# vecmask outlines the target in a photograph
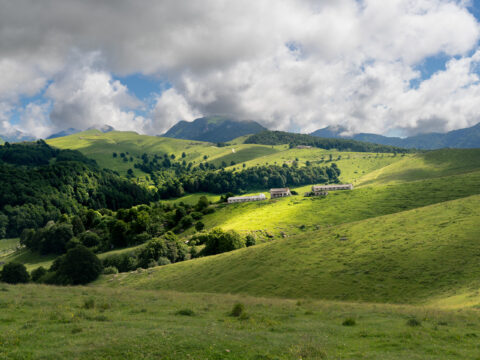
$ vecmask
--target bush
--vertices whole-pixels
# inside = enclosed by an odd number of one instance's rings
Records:
[[[355,319],[351,318],[348,318],[344,320],[342,324],[344,326],[355,326],[356,324],[356,323]]]
[[[102,271],[102,263],[94,253],[84,246],[80,245],[75,248],[68,250],[66,254],[59,258],[58,264],[54,264],[56,268],[56,272],[59,278],[62,279],[61,283],[68,282],[66,283],[75,285],[80,284],[85,284],[90,282],[96,280]]]
[[[30,277],[24,265],[19,263],[10,262],[4,265],[3,269],[0,274],[0,280],[7,283],[13,284],[22,283],[26,283],[29,281]]]
[[[134,258],[131,254],[125,253],[121,254],[111,255],[103,259],[102,263],[104,267],[110,267],[112,266],[118,269],[119,272],[125,272],[133,270],[136,268],[136,263]]]
[[[256,240],[254,236],[250,234],[246,236],[246,246],[248,247],[252,246],[256,244]]]
[[[164,257],[159,257],[158,261],[157,262],[158,266],[162,266],[166,265],[171,264],[171,262],[168,258]]]
[[[236,303],[233,307],[230,313],[230,316],[237,317],[238,317],[242,316],[245,312],[245,308],[243,304],[241,303]]]
[[[200,221],[195,224],[195,228],[197,231],[201,231],[205,228],[205,224],[202,222]]]
[[[221,230],[223,229],[213,229],[206,237],[205,247],[202,252],[206,255],[212,255],[230,251],[245,247],[245,242],[243,238],[236,232],[232,230],[226,231]]]
[[[82,244],[86,247],[92,247],[97,246],[100,242],[100,237],[95,233],[91,231],[85,231],[79,235],[79,239]]]
[[[118,270],[115,266],[111,266],[104,268],[103,273],[103,274],[108,275],[114,274],[118,274],[119,271]]]
[[[177,310],[176,315],[189,316],[194,316],[195,314],[193,310],[189,309],[182,309],[178,311]]]
[[[47,273],[47,271],[44,267],[40,266],[31,272],[31,277],[32,281],[37,282],[39,282],[42,277]]]
[[[407,321],[407,325],[412,327],[416,327],[421,325],[421,321],[415,318],[411,318]]]

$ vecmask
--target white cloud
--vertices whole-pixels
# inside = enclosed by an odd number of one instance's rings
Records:
[[[273,128],[311,131],[326,125],[344,125],[352,131],[385,132],[393,128],[402,128],[412,134],[423,129],[446,130],[471,125],[478,121],[476,55],[469,55],[476,49],[480,34],[479,24],[468,10],[466,1],[446,0],[323,0],[248,0],[240,1],[211,0],[184,2],[169,0],[144,0],[141,6],[134,2],[126,1],[22,0],[0,0],[0,108],[16,106],[19,96],[36,94],[51,81],[45,96],[52,101],[50,119],[39,117],[53,129],[109,124],[121,130],[134,130],[155,133],[163,132],[177,120],[191,120],[198,115],[223,114],[258,120]],[[135,114],[134,110],[144,106],[135,99],[124,85],[113,79],[112,74],[140,73],[168,80],[173,87],[158,97],[147,119]],[[447,69],[422,82],[417,89],[410,89],[410,80],[419,79],[420,74],[416,69],[426,58],[440,54],[453,57]],[[32,125],[39,134],[47,130]]]
[[[151,113],[151,121],[145,131],[151,134],[159,134],[163,133],[180,120],[191,121],[201,116],[201,114],[190,107],[190,106],[183,96],[174,89],[171,88],[163,92],[156,100],[156,104]]]
[[[83,129],[93,126],[110,125],[119,130],[127,130],[136,131],[143,129],[145,118],[137,116],[133,110],[142,105],[140,101],[130,94],[127,88],[118,81],[113,79],[109,72],[96,68],[97,54],[91,54],[80,62],[75,62],[54,77],[53,82],[45,92],[45,96],[52,100],[53,105],[50,118],[52,128],[59,130],[72,127]]]

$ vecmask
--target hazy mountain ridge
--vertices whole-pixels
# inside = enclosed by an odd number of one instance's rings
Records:
[[[401,147],[408,148],[414,148],[427,150],[443,148],[476,148],[480,147],[480,122],[472,127],[455,130],[445,133],[431,133],[421,134],[405,138],[395,137],[389,137],[381,135],[368,133],[359,133],[352,136],[346,136],[341,134],[346,132],[346,128],[340,127],[329,127],[323,128],[311,133],[311,135],[319,137],[338,138],[350,138],[354,140]]]
[[[232,140],[240,136],[251,134],[255,134],[267,129],[255,121],[247,120],[242,120],[242,121],[231,118],[216,116],[207,117],[199,118],[191,122],[183,121],[179,122],[169,129],[166,133],[160,136],[173,138],[212,142],[223,142]]]

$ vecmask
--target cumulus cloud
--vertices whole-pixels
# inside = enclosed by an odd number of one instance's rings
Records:
[[[157,134],[163,133],[176,123],[182,120],[191,121],[201,116],[201,113],[191,108],[185,97],[178,93],[175,89],[171,88],[163,92],[161,95],[157,97],[155,106],[151,113],[151,119],[144,131],[148,133]]]
[[[142,105],[140,101],[130,94],[127,88],[118,81],[113,79],[109,72],[96,68],[97,54],[94,53],[78,62],[74,62],[54,77],[52,83],[45,92],[45,96],[51,100],[53,104],[50,116],[51,127],[56,129],[75,128],[85,129],[91,126],[110,125],[119,130],[137,130],[143,128],[145,119],[135,114],[134,110]]]
[[[364,131],[382,133],[392,129],[401,129],[410,134],[428,130],[444,131],[471,125],[478,121],[478,55],[476,51],[480,34],[479,23],[469,11],[470,2],[454,0],[323,0],[261,0],[230,1],[218,0],[192,1],[187,3],[170,0],[144,0],[141,6],[131,1],[17,0],[0,0],[0,109],[18,106],[18,97],[45,91],[48,116],[38,115],[39,127],[28,121],[37,134],[43,134],[48,126],[53,129],[109,124],[121,130],[135,130],[154,134],[161,133],[180,119],[189,121],[200,115],[221,114],[256,120],[271,128],[309,132],[328,125],[342,125],[352,132]],[[157,96],[151,109],[147,109],[111,74],[124,75],[139,73],[168,81],[172,87]],[[446,69],[424,79],[418,69],[427,58],[436,55],[450,57]],[[412,79],[420,83],[417,88],[411,88]],[[140,108],[144,116],[137,115]]]

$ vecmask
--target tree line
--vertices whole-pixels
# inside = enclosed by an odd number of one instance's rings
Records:
[[[300,134],[278,131],[268,131],[268,130],[249,136],[244,143],[251,144],[276,145],[289,144],[290,148],[293,148],[300,145],[309,146],[325,149],[335,149],[341,151],[367,152],[390,153],[407,153],[412,152],[415,150],[401,148],[393,146],[376,144],[348,139],[326,138],[315,137],[315,136],[304,134]]]

